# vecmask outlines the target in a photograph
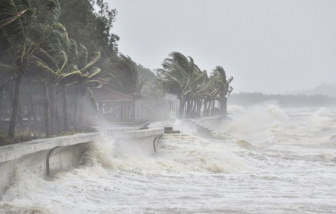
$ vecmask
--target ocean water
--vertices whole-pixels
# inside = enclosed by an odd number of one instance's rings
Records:
[[[0,213],[22,213],[26,214],[39,213],[76,213],[80,214],[95,213],[103,214],[108,213],[304,213],[336,213],[336,109],[327,108],[315,109],[282,109],[272,103],[246,109],[238,106],[229,106],[230,119],[213,128],[219,134],[213,139],[205,139],[187,134],[165,135],[158,144],[158,152],[153,155],[118,153],[113,152],[114,140],[108,138],[94,146],[85,157],[85,166],[56,174],[50,181],[28,173],[19,173],[15,183],[3,196],[0,202]]]

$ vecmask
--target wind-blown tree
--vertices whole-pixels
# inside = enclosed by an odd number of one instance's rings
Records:
[[[60,83],[66,87],[73,87],[75,91],[76,97],[75,95],[74,108],[74,126],[77,130],[80,122],[82,122],[83,112],[84,106],[83,102],[83,98],[89,93],[90,99],[95,110],[97,108],[96,103],[94,99],[94,96],[90,88],[98,85],[97,79],[101,72],[101,69],[97,67],[94,67],[98,61],[100,57],[100,52],[94,52],[89,58],[87,49],[83,44],[79,44],[77,53],[78,53],[73,65],[70,69],[68,73],[63,74],[60,78]],[[80,120],[78,123],[78,119]]]
[[[63,50],[67,48],[68,40],[67,35],[65,29],[63,25],[57,22],[56,26],[45,44],[42,44],[42,47],[36,52],[32,58],[32,60],[34,63],[36,70],[35,72],[40,73],[41,78],[44,82],[46,93],[45,91],[46,99],[46,117],[47,137],[56,134],[56,116],[57,108],[55,98],[56,100],[56,88],[61,78],[64,74],[66,66],[68,61],[67,53]],[[50,126],[50,132],[48,129]],[[60,130],[60,127],[57,129]]]
[[[144,67],[140,64],[137,64],[138,78],[141,79],[145,80],[149,83],[154,83],[157,78],[155,74],[149,69]]]
[[[144,83],[143,79],[139,79],[138,68],[136,63],[128,56],[121,54],[117,55],[119,56],[114,56],[107,60],[103,63],[102,67],[105,72],[103,77],[107,80],[109,80],[109,88],[130,96],[134,99],[131,105],[131,116],[129,119],[133,121],[135,120],[135,100],[140,98],[140,93]]]
[[[67,89],[69,84],[72,84],[75,80],[76,76],[72,76],[71,74],[72,72],[76,72],[78,69],[77,63],[78,61],[78,50],[77,43],[76,41],[72,39],[68,39],[66,33],[66,39],[62,39],[62,37],[61,36],[60,41],[68,41],[65,43],[63,43],[63,50],[67,53],[68,59],[67,63],[64,69],[65,71],[60,77],[58,84],[59,88],[61,89],[63,101],[63,130],[64,132],[68,131],[69,127],[68,98],[68,94]],[[87,53],[86,49],[83,48],[85,52],[80,54],[83,55],[87,58]]]
[[[220,103],[220,114],[222,115],[226,115],[227,113],[227,97],[229,96],[233,89],[229,85],[233,79],[233,77],[231,77],[228,79],[226,79],[226,75],[225,71],[222,66],[217,66],[213,71],[213,77],[215,82],[218,87],[219,90],[217,96],[219,97],[217,97]]]
[[[204,70],[204,71],[197,73],[195,73],[195,78],[192,83],[191,86],[191,99],[193,103],[191,114],[192,117],[199,117],[201,116],[202,102],[204,102],[205,97],[207,94],[208,90],[212,87],[213,83],[211,80],[210,82],[207,73],[208,72]]]
[[[203,108],[203,116],[213,115],[215,107],[215,101],[219,99],[220,107],[220,114],[226,115],[226,106],[227,98],[233,89],[229,85],[233,78],[227,80],[225,72],[221,66],[217,66],[214,70],[212,75],[209,78],[206,71],[201,71],[199,67],[196,65],[191,57],[187,57],[178,52],[173,52],[163,61],[162,68],[158,70],[160,77],[157,81],[166,92],[176,95],[180,101],[179,118],[190,117],[198,117],[201,115],[201,111]]]
[[[208,80],[209,87],[207,89],[204,96],[203,101],[203,116],[209,116],[213,115],[214,108],[214,104],[216,99],[219,92],[219,86],[217,85],[216,84],[214,79],[213,76],[210,76],[210,78]]]
[[[184,111],[187,103],[188,112],[190,111],[192,103],[190,102],[191,84],[192,84],[202,77],[202,75],[196,76],[200,73],[200,69],[195,65],[193,60],[191,57],[187,57],[182,54],[178,52],[172,52],[169,57],[165,59],[162,65],[163,67],[162,69],[158,69],[159,74],[162,76],[162,79],[158,80],[162,87],[169,93],[176,95],[180,101],[179,118],[184,118]]]
[[[208,80],[207,71],[202,71],[197,67],[199,66],[195,66],[193,74],[193,78],[190,84],[190,92],[188,98],[188,104],[187,113],[188,117],[199,117],[200,115],[201,109],[201,105],[204,98],[206,92],[211,85],[209,81]]]
[[[111,32],[117,13],[116,9],[109,9],[108,4],[103,0],[59,0],[62,7],[61,15],[59,21],[64,24],[68,31],[69,37],[86,46],[89,52],[93,52],[97,50],[100,50],[102,54],[102,58],[109,57],[116,54],[118,51],[118,47],[117,43],[119,39],[119,37]]]
[[[14,77],[14,69],[12,69],[6,65],[5,65],[3,69],[3,67],[1,63],[0,64],[0,126],[2,122],[2,118],[3,100],[4,94],[8,88],[9,84],[10,86],[13,81]]]
[[[60,14],[60,5],[58,0],[7,0],[0,2],[0,27],[6,43],[8,43],[6,50],[15,62],[14,68],[15,86],[14,100],[8,133],[8,137],[14,137],[15,124],[19,105],[19,101],[22,78],[27,69],[27,64],[30,57],[38,50],[41,43],[43,43],[53,29],[53,27]]]
[[[110,81],[109,87],[114,90],[128,95],[134,97],[137,92],[139,80],[138,79],[138,72],[136,63],[128,56],[121,54],[111,58],[107,60],[103,63],[102,68],[105,71],[103,77]]]
[[[6,51],[10,44],[2,32],[0,30],[0,91],[4,90],[4,89],[9,82],[13,79],[14,79],[15,69],[15,67],[13,66],[8,66],[13,64],[13,60],[10,56]]]

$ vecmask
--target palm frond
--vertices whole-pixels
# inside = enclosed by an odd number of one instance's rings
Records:
[[[79,70],[82,72],[82,73],[89,69],[95,65],[99,59],[101,55],[101,53],[99,52],[94,52],[91,60],[86,66],[85,64],[85,67]]]
[[[82,44],[79,44],[78,49],[78,55],[76,59],[76,63],[79,69],[83,68],[87,65],[88,55],[88,51],[86,47]]]
[[[80,77],[81,79],[82,73],[80,71],[76,70],[77,71],[72,71],[72,72],[59,75],[59,84],[63,84],[64,85],[75,82],[76,80],[77,82]]]
[[[101,70],[100,68],[94,67],[93,67],[91,71],[93,73],[87,77],[89,78],[87,79],[91,79],[95,78],[100,74]]]
[[[75,40],[71,39],[70,39],[68,47],[69,47],[69,53],[68,55],[70,64],[74,64],[75,63],[75,59],[78,57],[78,53],[77,42]]]
[[[26,25],[28,21],[27,12],[28,11],[30,7],[29,0],[7,0],[5,1],[1,1],[0,4],[0,27],[5,33],[9,40],[10,39],[16,40],[17,39],[13,37],[15,37],[19,38],[23,36],[24,38],[26,31]]]
[[[63,51],[62,50],[59,54],[58,61],[59,67],[56,72],[56,75],[60,75],[62,73],[65,66],[68,61],[67,54]]]
[[[55,76],[55,75],[54,71],[45,64],[43,62],[36,60],[35,63],[36,68],[40,71],[42,71],[39,73],[43,76],[49,78],[47,77],[51,78]]]
[[[35,52],[35,53],[33,57],[34,58],[40,61],[43,61],[44,63],[53,67],[55,67],[57,63],[55,60],[56,59],[52,56],[45,50],[41,48],[39,49]]]
[[[0,24],[0,28],[3,27],[4,27],[10,24],[19,18],[26,12],[27,12],[28,9],[26,9],[22,11],[17,14],[13,17],[6,19],[8,20],[4,20],[2,21],[5,22]]]

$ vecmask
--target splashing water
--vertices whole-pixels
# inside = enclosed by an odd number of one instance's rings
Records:
[[[19,173],[17,180],[4,194],[0,203],[0,213],[147,213],[333,213],[336,208],[336,144],[334,138],[336,131],[336,109],[296,109],[284,110],[273,104],[268,104],[247,109],[237,106],[230,106],[231,119],[222,123],[216,130],[230,134],[230,138],[223,140],[207,140],[186,134],[165,135],[159,142],[157,153],[153,155],[116,152],[115,142],[107,137],[104,142],[98,143],[85,155],[85,166],[55,175],[55,179],[47,181],[30,174]]]

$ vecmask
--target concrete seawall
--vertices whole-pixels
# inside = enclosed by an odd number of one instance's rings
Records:
[[[155,151],[155,143],[154,141],[157,136],[163,134],[163,130],[162,128],[160,129],[153,129],[145,130],[131,131],[118,133],[114,133],[110,134],[115,141],[116,141],[114,149],[114,153],[116,154],[139,155],[150,155],[154,153]]]
[[[79,134],[68,136],[45,139],[40,139],[18,144],[9,145],[0,147],[0,197],[8,187],[15,181],[17,173],[28,171],[43,177],[46,177],[54,173],[62,170],[66,170],[79,165],[85,152],[87,152],[94,143],[102,140],[103,136],[108,136],[115,141],[115,152],[120,153],[120,152],[124,153],[129,152],[138,153],[140,152],[149,154],[154,152],[154,140],[156,136],[163,133],[163,129],[157,129],[153,130],[141,130],[122,132],[115,132]]]

